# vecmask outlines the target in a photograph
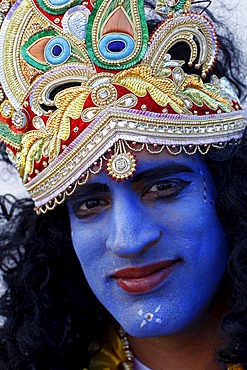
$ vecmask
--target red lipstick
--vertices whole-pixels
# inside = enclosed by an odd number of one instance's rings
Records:
[[[168,278],[180,260],[167,260],[150,265],[141,267],[136,267],[124,269],[119,271],[115,273],[112,277],[116,279],[116,282],[118,286],[128,293],[137,294],[142,293],[146,293],[150,291],[161,283]]]

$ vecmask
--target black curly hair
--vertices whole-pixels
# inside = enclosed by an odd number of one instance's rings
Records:
[[[5,285],[5,291],[0,300],[0,313],[3,323],[0,329],[0,370],[80,370],[89,364],[88,346],[95,339],[100,340],[99,336],[109,324],[114,323],[114,319],[95,297],[88,285],[72,245],[67,207],[62,205],[44,215],[37,216],[33,210],[33,202],[29,199],[17,199],[10,195],[0,197],[0,249],[0,265]],[[218,349],[217,359],[222,369],[226,369],[226,364],[240,363],[247,370],[247,191],[247,140],[245,135],[240,144],[231,143],[222,149],[212,148],[204,158],[214,178],[216,190],[216,207],[228,238],[231,251],[228,263],[227,284],[228,314],[223,318],[221,332],[225,342],[224,348]],[[245,98],[246,87],[243,82],[241,67],[241,54],[236,47],[231,34],[221,23],[217,27],[225,32],[219,37],[220,47],[219,59],[212,72],[219,77],[226,76],[236,86],[240,97]],[[173,56],[186,53],[186,49],[173,47]],[[160,20],[149,22],[150,33]],[[1,160],[8,161],[2,146],[1,151]],[[147,1],[149,7],[153,7],[153,1]]]

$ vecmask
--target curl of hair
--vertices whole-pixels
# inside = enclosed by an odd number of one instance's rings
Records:
[[[224,370],[226,364],[242,364],[243,368],[247,369],[247,236],[246,234],[247,226],[247,139],[245,135],[240,145],[228,145],[223,149],[211,149],[205,157],[205,160],[213,176],[216,190],[216,206],[218,214],[224,228],[229,243],[230,253],[228,261],[228,267],[225,290],[228,302],[228,314],[223,318],[221,331],[226,345],[219,351],[218,360]]]
[[[1,250],[0,259],[0,264],[7,288],[0,301],[0,315],[6,318],[4,325],[0,330],[0,368],[6,370],[49,369],[56,370],[81,369],[87,366],[89,357],[88,350],[89,344],[98,337],[97,333],[111,320],[109,314],[100,304],[90,290],[72,246],[70,234],[69,221],[66,206],[62,205],[49,214],[37,216],[33,210],[33,202],[28,199],[16,200],[11,206],[12,198],[8,195],[0,199],[3,212],[0,224],[1,237],[0,246]]]

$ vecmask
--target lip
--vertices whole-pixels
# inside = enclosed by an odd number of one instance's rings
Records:
[[[145,293],[149,292],[166,280],[171,273],[172,273],[176,266],[182,260],[167,260],[165,261],[159,262],[151,265],[139,267],[127,268],[116,272],[112,276],[116,281],[117,285],[125,291],[125,292],[135,294]]]

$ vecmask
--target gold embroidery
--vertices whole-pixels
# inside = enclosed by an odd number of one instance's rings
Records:
[[[239,364],[235,364],[233,365],[229,365],[227,366],[227,370],[243,370],[243,367]]]

